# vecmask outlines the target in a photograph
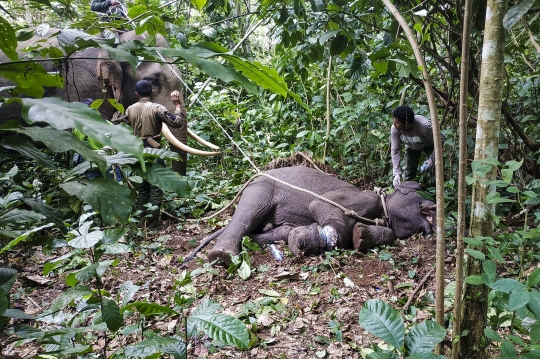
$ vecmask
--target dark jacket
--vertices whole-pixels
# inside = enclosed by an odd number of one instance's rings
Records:
[[[124,0],[119,0],[122,4],[119,6],[111,6],[111,0],[92,0],[90,6],[91,10],[112,16],[120,16],[124,17],[125,16],[122,12],[122,9],[126,9],[125,8]]]

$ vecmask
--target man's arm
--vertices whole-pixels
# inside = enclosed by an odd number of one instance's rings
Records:
[[[159,119],[171,127],[178,128],[182,127],[185,124],[186,120],[184,113],[182,112],[180,100],[180,93],[176,90],[171,93],[171,99],[175,107],[175,113],[174,115],[167,111],[165,107],[160,105],[160,109],[158,113]]]
[[[401,175],[402,173],[400,166],[401,156],[401,140],[399,136],[398,131],[392,125],[391,130],[391,154],[393,169],[393,176]]]

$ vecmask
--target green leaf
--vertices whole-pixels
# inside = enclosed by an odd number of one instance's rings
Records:
[[[488,279],[488,281],[485,285],[489,285],[493,283],[495,279],[496,275],[496,264],[491,260],[484,260],[482,263],[483,270],[486,275]]]
[[[247,329],[244,323],[236,318],[229,316],[217,314],[204,314],[194,315],[192,314],[187,318],[188,326],[193,325],[201,329],[210,337],[226,345],[233,345],[241,349],[247,348],[249,343],[249,337]]]
[[[4,314],[9,307],[9,293],[0,288],[0,317],[4,316]],[[2,326],[3,325],[0,325],[0,329]]]
[[[157,338],[147,339],[141,342],[135,344],[129,345],[125,348],[125,353],[126,357],[131,357],[142,358],[147,357],[153,355],[157,353],[168,353],[173,354],[175,358],[186,358],[185,353],[185,344],[179,339],[169,337],[165,338],[161,337],[162,338]],[[183,353],[184,356],[178,356],[172,353]]]
[[[241,59],[232,55],[222,55],[222,57],[230,63],[236,70],[240,72],[252,81],[263,88],[271,91],[274,93],[282,95],[285,99],[287,97],[288,89],[284,79],[280,77],[276,71],[257,62],[253,62]]]
[[[79,102],[66,102],[56,97],[50,97],[42,99],[22,99],[23,107],[23,116],[27,122],[31,123],[38,122],[45,122],[60,130],[64,130],[74,128],[104,145],[125,153],[132,154],[142,162],[143,144],[139,137],[133,135],[131,130],[128,126],[122,125],[115,126],[103,121],[99,112]],[[84,153],[78,152],[82,155],[86,158]]]
[[[75,196],[87,203],[97,212],[101,215],[103,222],[108,225],[113,225],[118,222],[123,224],[127,223],[133,201],[133,195],[130,189],[109,178],[97,178],[93,180],[86,179],[75,182],[69,182],[61,184],[61,188],[71,195]]]
[[[56,299],[51,306],[45,313],[50,313],[62,310],[72,302],[76,301],[86,296],[89,296],[93,294],[93,291],[87,286],[79,285],[61,293]]]
[[[337,30],[335,30],[329,31],[320,36],[319,40],[319,44],[324,45],[324,43],[337,34],[342,30],[339,29]]]
[[[238,269],[238,273],[240,277],[244,280],[246,280],[250,277],[251,273],[251,269],[249,265],[244,261],[242,261],[242,263]]]
[[[513,175],[513,171],[509,169],[501,169],[501,173],[503,180],[506,184],[510,184],[510,183],[512,180]]]
[[[0,144],[5,148],[13,150],[18,152],[22,155],[26,157],[34,160],[43,167],[55,169],[57,167],[52,160],[38,149],[29,141],[25,138],[21,136],[6,136],[1,139]]]
[[[205,0],[190,0],[191,4],[197,8],[200,12],[203,9],[206,4],[207,1]]]
[[[511,292],[509,298],[509,303],[508,305],[510,310],[515,310],[524,306],[529,302],[530,298],[527,288],[524,288],[519,290],[513,291]]]
[[[487,338],[491,340],[496,342],[500,342],[501,341],[501,337],[500,336],[497,332],[492,329],[486,328],[484,328],[484,333]]]
[[[19,243],[19,242],[24,241],[33,233],[52,226],[52,222],[48,224],[44,225],[30,230],[19,236],[13,240],[8,243],[5,247],[0,250],[0,254],[12,248]]]
[[[5,293],[9,293],[11,290],[16,280],[17,276],[17,272],[15,269],[7,268],[0,267],[0,289],[4,290]]]
[[[392,309],[390,305],[380,300],[373,299],[366,302],[360,312],[359,317],[359,324],[367,331],[377,336],[387,343],[391,345],[398,350],[401,350],[403,346],[404,336],[404,324],[402,319],[398,313]]]
[[[27,313],[18,309],[7,309],[3,314],[3,316],[10,318],[16,319],[31,320],[35,320],[37,316],[27,314]],[[2,315],[0,309],[0,316]],[[0,295],[0,301],[1,299],[1,293]]]
[[[340,34],[339,33],[332,41],[330,47],[330,53],[335,56],[339,56],[342,52],[344,52],[347,47],[348,42],[348,38],[346,35]]]
[[[480,251],[475,250],[470,248],[466,248],[465,251],[466,252],[472,257],[480,260],[484,260],[485,258],[485,254]]]
[[[505,278],[499,280],[491,285],[490,287],[495,290],[505,293],[509,293],[513,291],[515,291],[522,290],[526,288],[524,284],[521,283],[514,279]]]
[[[96,270],[99,264],[95,263],[90,265],[83,268],[76,272],[75,277],[77,279],[81,282],[86,283],[90,282],[92,279],[97,278],[97,275]]]
[[[40,214],[35,212],[22,209],[15,208],[1,215],[0,216],[0,223],[1,225],[21,223],[34,223],[46,218],[46,217]]]
[[[112,300],[104,298],[102,308],[102,315],[103,321],[107,324],[107,328],[113,332],[116,332],[123,324],[123,319],[120,313],[120,309],[118,305]]]
[[[540,321],[536,321],[530,328],[530,332],[531,344],[536,344],[540,342]]]
[[[17,37],[15,36],[15,32],[7,20],[0,16],[0,33],[2,33],[2,36],[0,36],[0,50],[8,57],[13,61],[20,59],[18,54],[17,56]]]
[[[540,267],[538,268],[536,268],[527,278],[527,279],[526,283],[527,287],[531,288],[535,286],[539,283],[540,283]]]
[[[132,251],[131,247],[125,244],[119,243],[115,243],[113,244],[109,244],[100,246],[100,247],[104,252],[104,254],[120,254],[131,253]]]
[[[504,16],[503,21],[503,26],[508,32],[512,27],[512,26],[520,20],[527,12],[531,8],[534,3],[534,0],[521,0],[514,6],[510,8]]]
[[[0,63],[0,76],[2,76],[8,80],[13,82],[17,85],[13,91],[14,94],[23,94],[37,98],[42,98],[44,91],[44,87],[55,87],[62,88],[64,85],[63,77],[58,74],[50,75],[41,64],[30,62],[19,62],[17,63]]]
[[[137,166],[132,167],[134,173],[163,190],[169,192],[173,192],[182,197],[187,197],[191,190],[188,180],[172,170],[159,164],[147,164],[145,173]]]
[[[42,142],[52,151],[56,153],[63,152],[71,150],[80,154],[86,159],[95,163],[99,166],[102,173],[105,173],[107,169],[107,164],[105,158],[89,148],[82,142],[75,137],[72,133],[65,131],[49,127],[29,127],[18,130],[19,133],[24,134],[30,137],[35,141]]]
[[[166,160],[181,160],[181,158],[179,154],[165,149],[158,149],[149,147],[144,149],[143,158],[160,158]]]
[[[48,220],[54,222],[58,228],[59,228],[65,233],[68,231],[63,221],[62,215],[61,215],[60,211],[53,207],[47,204],[41,200],[28,198],[24,198],[22,201],[36,212],[41,214],[45,216]]]
[[[428,320],[412,327],[405,339],[405,347],[408,354],[410,355],[418,353],[422,353],[431,352],[433,348],[445,338],[446,332],[444,328],[438,323],[432,320]]]
[[[465,282],[468,284],[475,285],[479,285],[486,284],[484,277],[479,275],[471,275],[466,277],[465,278]]]
[[[68,242],[68,245],[74,248],[82,249],[86,249],[91,248],[100,241],[103,237],[103,232],[98,230],[87,233],[83,233],[75,238]]]
[[[162,314],[169,314],[173,315],[178,313],[169,307],[159,305],[154,303],[142,302],[135,302],[125,306],[125,307],[121,308],[121,314],[128,310],[136,309],[141,314],[146,316]]]

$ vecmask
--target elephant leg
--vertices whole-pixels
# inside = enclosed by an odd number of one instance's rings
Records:
[[[250,234],[250,238],[256,243],[260,245],[265,245],[275,243],[281,241],[287,242],[289,233],[294,227],[290,225],[284,225],[277,227],[258,234]]]
[[[209,252],[207,261],[211,262],[218,260],[222,265],[227,266],[231,263],[231,256],[237,255],[240,251],[242,238],[248,235],[256,229],[274,209],[274,205],[272,201],[273,195],[272,187],[264,180],[259,182],[254,182],[247,187],[230,222],[223,233],[218,238],[215,245]]]
[[[370,225],[364,225],[360,223],[356,223],[353,230],[353,248],[358,250],[363,251],[384,245],[392,245],[395,241],[395,237],[394,233],[392,229],[387,227]]]
[[[321,232],[322,230],[320,226],[316,223],[306,226],[294,227],[290,232],[288,238],[288,244],[289,248],[295,257],[299,257],[311,255],[318,255],[322,253],[326,250],[326,243]]]

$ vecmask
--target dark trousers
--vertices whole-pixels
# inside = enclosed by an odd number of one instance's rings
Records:
[[[417,173],[418,166],[421,156],[422,152],[425,153],[425,158],[428,159],[432,154],[434,150],[434,145],[430,145],[420,150],[413,150],[406,147],[405,154],[405,165],[404,176],[403,181],[414,181],[416,177]]]
[[[158,225],[160,217],[160,208],[162,203],[163,195],[162,190],[158,187],[151,184],[146,180],[143,180],[143,181],[137,188],[138,193],[136,205],[136,209],[142,211],[143,215],[151,226]],[[165,166],[164,162],[160,159],[156,159],[154,162],[154,166]],[[152,206],[149,210],[145,205],[150,203]],[[149,147],[146,142],[145,140],[144,143],[145,147]]]

